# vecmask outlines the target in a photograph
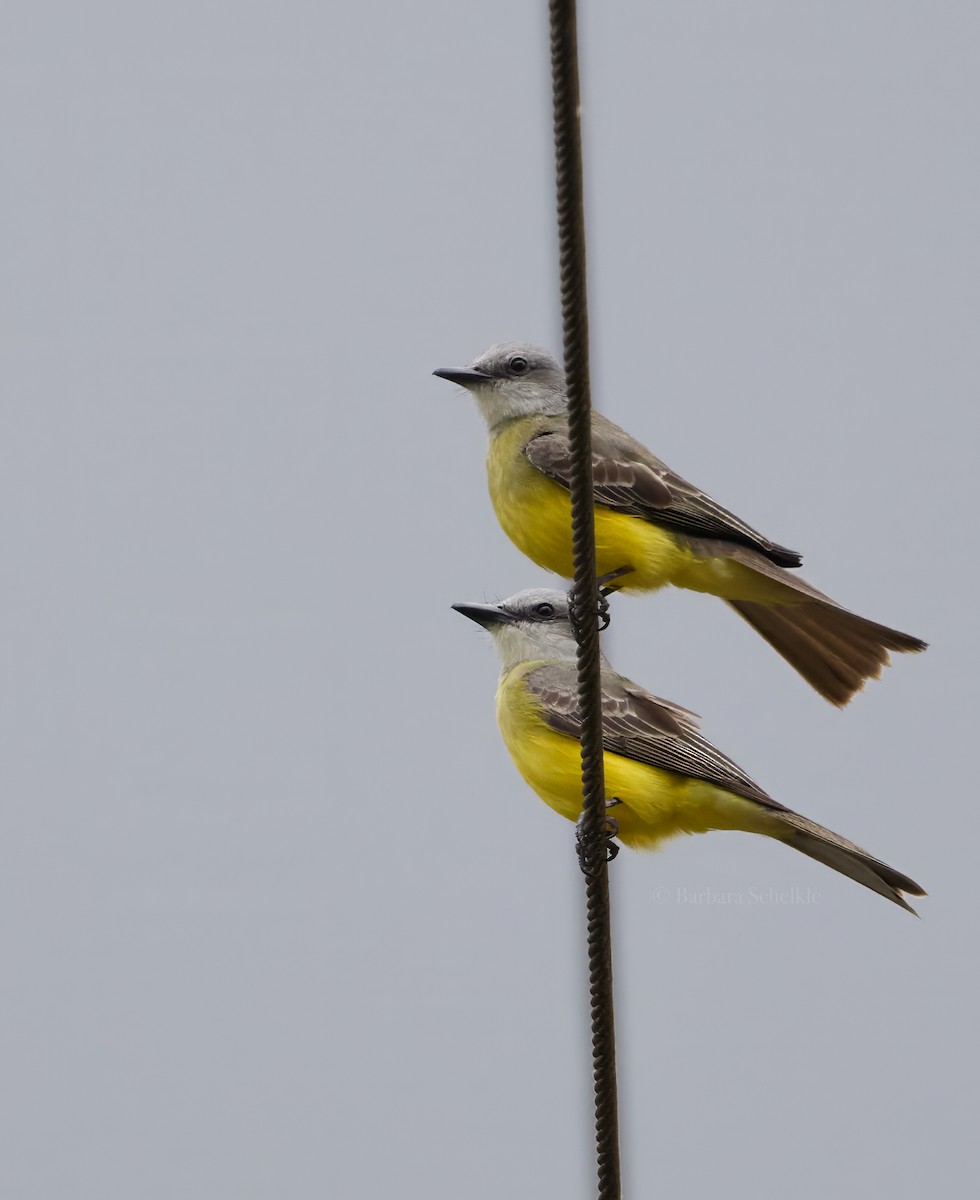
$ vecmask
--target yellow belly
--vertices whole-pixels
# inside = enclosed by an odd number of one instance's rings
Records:
[[[758,804],[701,781],[643,764],[609,751],[604,756],[606,798],[622,801],[611,813],[618,825],[618,839],[635,848],[649,847],[679,833],[703,833],[717,828],[769,833],[772,820]],[[539,707],[525,686],[524,676],[539,663],[521,663],[502,677],[497,696],[498,723],[511,756],[524,780],[551,808],[569,820],[576,821],[582,809],[580,742],[551,728],[541,719]]]
[[[773,585],[741,565],[725,559],[698,558],[672,531],[646,520],[597,504],[595,508],[597,574],[601,576],[629,565],[633,571],[618,582],[626,591],[650,591],[668,584],[736,599],[768,599]],[[492,503],[502,528],[515,545],[538,565],[569,579],[574,574],[571,532],[570,492],[534,468],[521,451],[536,430],[538,417],[514,420],[492,438],[487,461],[488,482]]]

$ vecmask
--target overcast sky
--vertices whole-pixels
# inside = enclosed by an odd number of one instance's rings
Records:
[[[14,1200],[309,1200],[325,1197],[583,1197],[594,1192],[583,895],[569,826],[538,801],[515,773],[494,726],[495,663],[487,637],[448,607],[549,582],[498,530],[485,491],[482,424],[470,400],[429,372],[469,362],[495,340],[528,339],[560,351],[544,3],[357,5],[172,0],[166,4],[8,0],[0,30],[5,195],[0,233],[2,684],[0,779],[0,1193]],[[625,1187],[630,1196],[750,1198],[969,1195],[976,1154],[977,505],[980,141],[979,10],[961,1],[663,0],[605,5],[581,2],[594,395],[598,405],[678,470],[776,540],[806,552],[806,577],[859,612],[928,639],[927,655],[902,659],[842,714],[823,702],[719,601],[681,593],[616,600],[605,649],[621,672],[702,714],[706,733],[781,801],[857,841],[928,888],[918,921],[844,878],[767,840],[721,832],[618,858],[612,870]]]

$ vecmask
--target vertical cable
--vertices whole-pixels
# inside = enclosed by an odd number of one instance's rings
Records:
[[[598,612],[599,598],[595,552],[584,206],[575,0],[549,0],[564,362],[568,388],[569,434],[572,462],[571,497],[575,576],[571,609],[578,642],[577,662],[584,799],[581,836],[586,873],[596,1137],[599,1200],[620,1200],[620,1181],[609,892],[606,856],[606,816],[604,796]]]

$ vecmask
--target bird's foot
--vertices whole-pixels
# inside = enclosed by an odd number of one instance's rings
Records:
[[[588,876],[594,873],[594,869],[590,861],[589,853],[585,843],[584,828],[584,811],[577,820],[575,833],[576,851],[582,873]],[[617,857],[620,848],[612,839],[616,837],[619,831],[618,822],[610,816],[606,816],[603,825],[605,859],[607,863],[611,862]],[[605,807],[607,811],[623,802],[615,797],[606,801]]]
[[[610,623],[610,609],[608,597],[622,586],[613,582],[622,576],[631,573],[633,569],[631,565],[624,565],[597,578],[597,584],[599,591],[597,607],[600,631],[607,629]]]
[[[623,566],[596,578],[596,582],[598,594],[595,599],[595,615],[598,621],[599,631],[604,631],[610,625],[610,608],[607,597],[620,588],[612,581],[633,571],[632,566]],[[570,614],[573,626],[577,631],[580,617],[580,607],[577,602],[576,593],[574,588],[569,592]],[[590,619],[589,604],[585,613],[585,620]]]

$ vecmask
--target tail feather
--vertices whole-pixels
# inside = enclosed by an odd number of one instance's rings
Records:
[[[865,619],[824,599],[806,599],[784,604],[739,600],[727,601],[741,616],[825,698],[843,708],[869,678],[878,678],[890,661],[888,652],[917,652],[927,648],[922,640]]]
[[[875,858],[863,849],[829,830],[791,811],[780,813],[781,822],[789,828],[787,832],[775,835],[786,844],[863,885],[915,915],[915,911],[905,900],[903,893],[914,896],[926,896],[924,889],[908,877]]]

